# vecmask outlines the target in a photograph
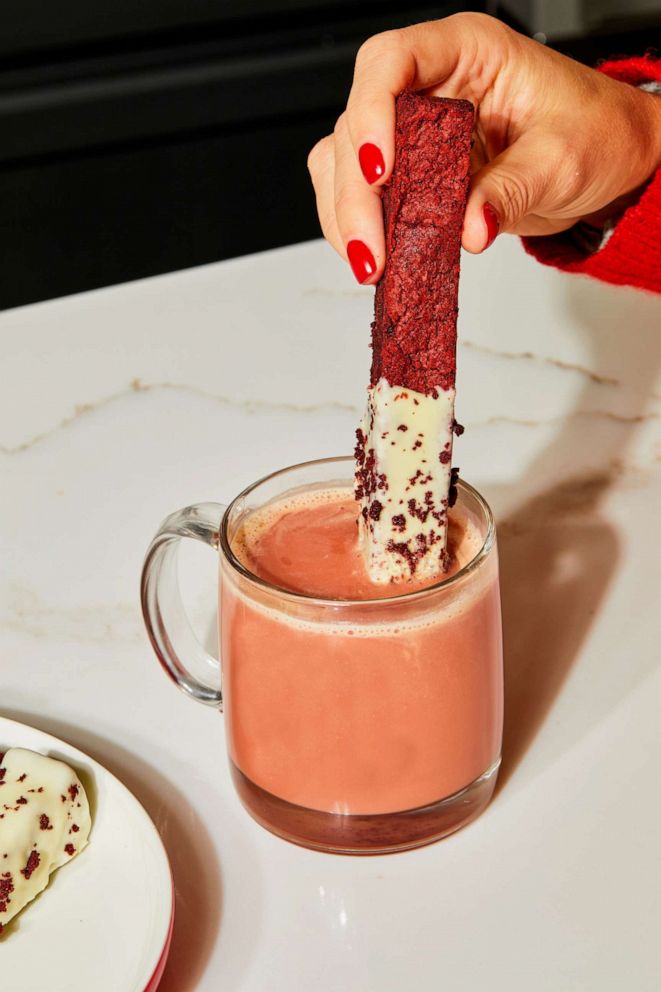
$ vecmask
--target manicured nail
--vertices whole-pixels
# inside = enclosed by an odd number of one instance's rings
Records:
[[[373,184],[384,175],[385,169],[385,163],[380,149],[374,143],[364,143],[360,148],[358,153],[359,161],[364,177],[369,184]]]
[[[354,275],[359,283],[362,284],[374,274],[376,270],[376,265],[374,257],[368,247],[361,240],[351,240],[347,245],[347,252],[349,261]]]
[[[491,246],[499,232],[500,228],[500,222],[497,214],[493,206],[488,202],[483,205],[483,214],[487,231],[487,239],[484,250]]]

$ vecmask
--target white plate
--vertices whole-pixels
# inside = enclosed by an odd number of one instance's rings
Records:
[[[173,922],[174,900],[171,871],[160,837],[145,811],[124,785],[94,760],[64,742],[28,726],[0,717],[0,752],[17,745],[64,760],[76,770],[87,791],[93,818],[89,846],[72,862],[55,873],[47,889],[8,925],[0,940],[0,986],[15,992],[154,992],[161,977],[169,948]]]

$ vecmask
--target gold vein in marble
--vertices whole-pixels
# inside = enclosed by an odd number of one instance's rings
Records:
[[[130,601],[113,603],[101,602],[82,605],[50,604],[35,590],[23,582],[14,580],[3,584],[0,602],[0,620],[3,630],[29,636],[36,639],[69,640],[82,640],[88,643],[108,644],[109,638],[118,643],[139,643],[143,637],[143,627],[135,603]]]
[[[491,356],[507,359],[528,361],[551,366],[562,370],[575,372],[600,385],[611,386],[618,386],[623,385],[619,379],[599,374],[579,364],[565,361],[548,356],[538,355],[530,351],[520,352],[514,352],[504,351],[467,340],[460,340],[461,347]]]
[[[94,401],[75,405],[72,413],[64,417],[51,427],[14,446],[0,444],[0,454],[8,455],[21,453],[30,449],[89,414],[97,411],[133,393],[152,392],[170,390],[214,401],[219,404],[238,409],[250,414],[260,411],[274,411],[306,414],[315,412],[334,411],[353,414],[358,418],[361,412],[358,406],[332,401],[327,401],[314,404],[301,404],[249,399],[242,400],[210,392],[188,384],[167,382],[146,383],[136,377],[130,383],[128,387]]]
[[[557,424],[562,424],[575,419],[605,419],[621,424],[629,425],[661,420],[661,413],[654,411],[630,416],[618,414],[610,411],[596,410],[578,410],[569,412],[565,415],[540,419],[528,419],[512,417],[505,415],[496,415],[485,420],[468,422],[465,426],[469,428],[479,428],[499,424],[511,424],[519,426],[535,428]]]
[[[64,417],[53,426],[13,446],[0,444],[0,454],[10,455],[22,453],[49,439],[62,429],[67,428],[82,418],[115,402],[133,393],[145,393],[169,390],[209,400],[248,413],[275,411],[306,414],[317,412],[332,411],[360,416],[359,406],[332,401],[326,401],[315,404],[300,404],[252,399],[238,399],[218,394],[185,383],[161,382],[149,383],[135,377],[127,387],[93,402],[77,404],[72,413]],[[624,424],[636,424],[661,419],[661,413],[654,411],[633,415],[625,415],[606,410],[577,410],[556,417],[533,419],[498,415],[479,421],[469,421],[464,425],[468,428],[478,428],[496,424],[510,424],[533,428],[562,423],[575,418],[601,418]],[[463,345],[507,358],[518,357],[513,354],[492,351],[465,341]],[[555,360],[539,358],[539,361],[555,364]],[[585,375],[595,375],[587,370],[582,370]],[[615,383],[607,380],[604,384],[609,385]],[[521,353],[520,358],[528,353]]]

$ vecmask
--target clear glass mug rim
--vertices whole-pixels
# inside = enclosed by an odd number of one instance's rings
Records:
[[[353,464],[353,456],[335,456],[294,464],[277,470],[262,477],[249,485],[233,498],[223,513],[219,529],[219,549],[225,561],[243,578],[257,586],[290,601],[325,607],[374,606],[385,607],[389,604],[420,601],[440,591],[451,588],[476,570],[487,557],[495,542],[495,521],[490,507],[478,490],[460,478],[457,488],[468,493],[476,500],[487,522],[487,530],[483,543],[471,560],[454,574],[422,589],[387,597],[357,600],[336,598],[329,599],[292,591],[261,578],[245,567],[232,551],[228,534],[230,516],[237,503],[265,483],[296,470],[331,464]]]

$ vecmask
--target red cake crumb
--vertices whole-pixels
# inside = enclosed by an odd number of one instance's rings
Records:
[[[388,542],[386,549],[389,553],[400,555],[407,562],[411,576],[415,575],[418,564],[441,539],[432,529],[428,536],[421,533],[417,534],[415,544],[412,549],[407,542],[397,542],[392,539]],[[447,571],[451,560],[447,551],[443,548],[438,554],[440,572]]]
[[[0,878],[0,913],[7,912],[7,907],[11,900],[11,894],[14,890],[12,875],[10,872],[4,872]]]
[[[41,830],[52,830],[53,828],[50,822],[48,815],[41,813],[39,823]]]
[[[40,862],[40,854],[34,849],[30,854],[27,862],[25,868],[21,869],[21,873],[28,881],[32,874],[37,868]]]
[[[452,508],[456,502],[458,493],[457,490],[457,485],[460,471],[458,467],[453,467],[451,470],[451,474],[448,503],[449,508]]]
[[[383,377],[390,383],[433,395],[437,387],[448,389],[454,387],[456,371],[456,331],[460,244],[469,180],[469,163],[474,112],[469,101],[438,98],[403,92],[397,99],[395,164],[392,176],[384,190],[383,199],[387,259],[384,274],[376,289],[372,341],[373,351],[371,385]]]
[[[68,789],[68,793],[70,797],[72,802],[76,799],[77,795],[78,795],[79,789],[78,785],[74,783],[74,784],[70,785]]]
[[[374,456],[373,449],[370,449],[371,461],[368,458],[368,454],[366,450],[366,437],[363,431],[359,427],[356,431],[357,442],[354,451],[354,455],[356,462],[356,476],[355,499],[360,500],[367,496],[371,495],[375,489],[374,462]]]
[[[75,848],[73,844],[71,843],[67,843],[64,848],[65,853],[66,853],[72,857],[75,852]]]

